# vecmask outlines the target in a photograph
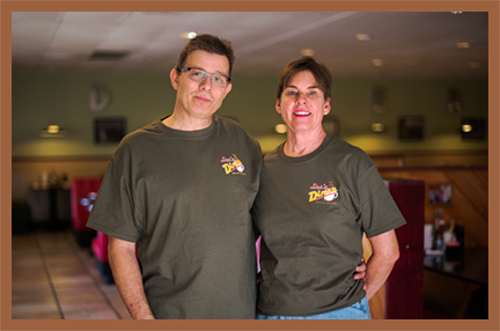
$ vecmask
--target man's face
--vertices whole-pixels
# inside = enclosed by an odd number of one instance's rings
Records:
[[[281,98],[277,100],[276,109],[281,115],[284,121],[287,126],[287,130],[292,133],[307,132],[315,132],[315,130],[322,130],[322,122],[323,116],[329,113],[330,109],[330,99],[326,100],[322,91],[315,79],[314,75],[309,71],[300,71],[293,76],[285,87],[281,95]]]
[[[172,85],[177,92],[175,111],[180,115],[189,117],[193,119],[209,119],[219,109],[224,99],[232,87],[231,82],[225,87],[219,87],[213,86],[211,76],[207,76],[205,80],[201,82],[193,81],[189,76],[189,72],[183,72],[179,76],[174,68],[170,74]],[[185,68],[197,68],[213,74],[221,74],[227,76],[229,75],[229,62],[226,56],[211,53],[200,50],[196,50],[186,57]]]

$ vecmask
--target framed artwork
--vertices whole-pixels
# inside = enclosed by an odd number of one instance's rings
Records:
[[[424,118],[421,116],[405,116],[399,118],[398,123],[398,135],[401,140],[422,140],[424,137]]]
[[[94,121],[94,134],[95,142],[99,144],[102,143],[116,143],[120,142],[125,135],[126,129],[126,122],[124,118],[96,118]]]
[[[429,202],[432,204],[446,204],[451,203],[452,190],[452,186],[449,184],[446,184],[442,185],[431,185],[429,188]]]

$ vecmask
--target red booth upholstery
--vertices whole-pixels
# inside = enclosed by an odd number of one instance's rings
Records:
[[[97,267],[101,273],[104,282],[109,284],[114,282],[109,262],[108,250],[109,236],[97,230],[97,235],[92,241],[91,247],[95,257]]]
[[[90,247],[91,239],[96,236],[96,231],[86,226],[87,221],[98,191],[102,182],[102,178],[80,178],[72,180],[71,193],[71,201],[72,225],[75,236],[80,247]]]
[[[109,236],[97,230],[97,235],[92,241],[91,247],[96,260],[96,265],[99,270],[104,281],[109,284],[114,283],[113,277],[109,262],[108,247],[109,240]],[[137,259],[139,259],[138,256],[137,249],[136,254]]]

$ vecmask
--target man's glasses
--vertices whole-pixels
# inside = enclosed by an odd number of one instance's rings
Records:
[[[230,81],[230,78],[224,75],[218,74],[212,74],[200,69],[191,67],[187,67],[189,68],[184,68],[180,69],[180,73],[188,71],[187,72],[190,79],[197,82],[201,82],[205,80],[207,76],[211,76],[212,83],[215,87],[224,88],[227,86]]]

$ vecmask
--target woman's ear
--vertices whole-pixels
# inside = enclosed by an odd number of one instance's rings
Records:
[[[276,111],[280,114],[281,114],[281,106],[280,99],[277,99],[275,107]]]

